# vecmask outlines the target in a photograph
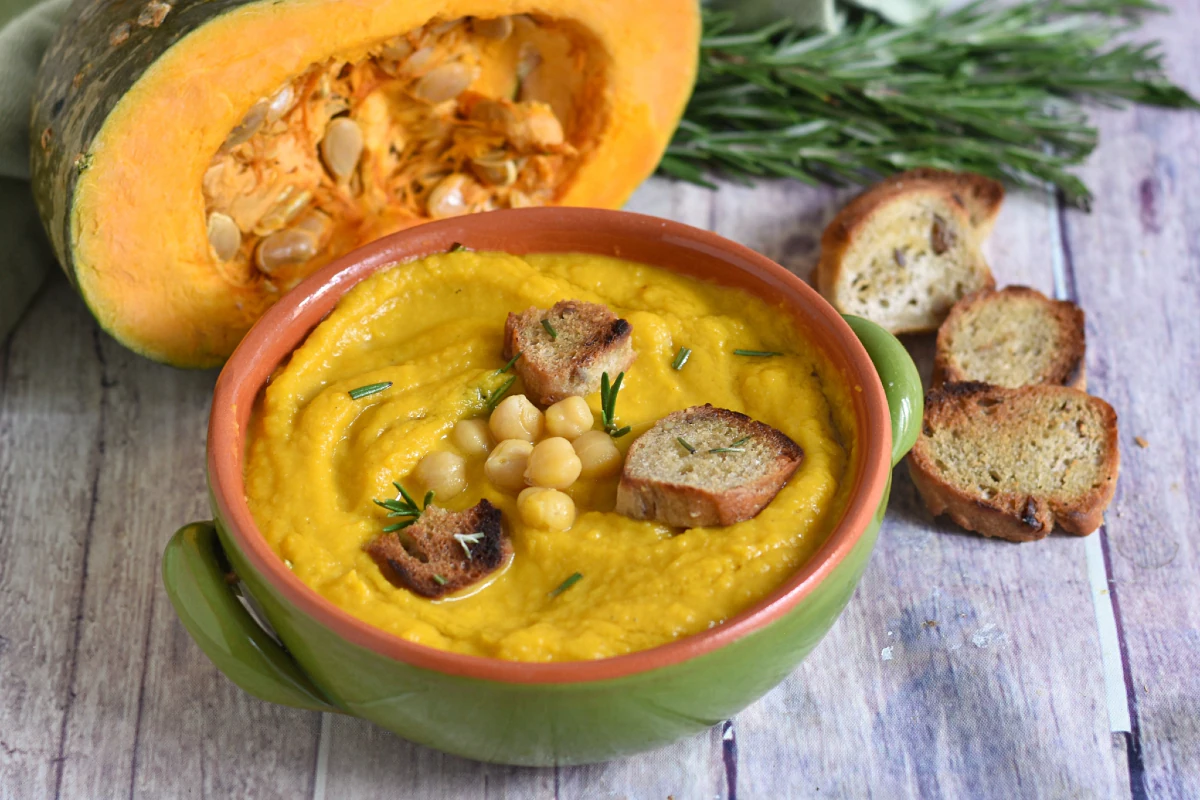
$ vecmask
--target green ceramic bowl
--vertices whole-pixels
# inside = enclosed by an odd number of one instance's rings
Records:
[[[866,320],[841,317],[807,284],[761,255],[711,233],[664,220],[628,213],[587,209],[552,208],[494,212],[426,224],[376,242],[321,270],[285,297],[257,323],[228,362],[217,382],[208,436],[208,474],[214,521],[188,525],[175,534],[164,553],[163,578],[173,605],[190,634],[219,669],[250,694],[279,704],[361,716],[412,741],[472,759],[520,765],[570,764],[603,760],[654,748],[698,732],[737,713],[781,681],[815,646],[848,602],[870,556],[887,503],[891,468],[916,440],[922,404],[921,383],[911,359],[894,337]],[[587,252],[616,256],[747,289],[783,306],[808,338],[825,349],[835,367],[854,388],[854,412],[862,444],[848,471],[855,487],[843,517],[819,552],[777,591],[746,612],[700,634],[645,651],[603,660],[546,664],[517,663],[444,652],[402,640],[347,615],[301,583],[274,554],[257,531],[245,499],[242,465],[246,431],[255,398],[270,375],[354,283],[397,262],[447,250],[456,241],[475,249],[513,252]],[[239,599],[239,590],[248,593],[272,630],[264,630]],[[231,569],[241,581],[241,589],[225,580]]]

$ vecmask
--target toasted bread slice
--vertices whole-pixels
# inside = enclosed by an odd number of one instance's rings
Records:
[[[967,211],[980,243],[990,235],[1003,203],[1005,192],[1004,185],[993,179],[976,173],[947,171],[933,168],[916,168],[886,178],[885,183],[893,184],[917,181],[929,181],[947,187]]]
[[[908,457],[912,479],[933,515],[946,513],[960,526],[987,536],[1023,542],[1045,537],[1056,526],[1073,535],[1088,535],[1101,524],[1103,512],[1113,497],[1119,469],[1117,417],[1105,401],[1068,387],[1040,385],[1011,389],[976,383],[952,383],[930,391],[926,399],[923,432]]]
[[[868,318],[894,333],[935,331],[955,303],[969,293],[996,285],[979,247],[980,240],[966,208],[951,189],[931,180],[888,181],[864,192],[844,207],[824,231],[817,273],[819,290],[839,311]]]
[[[802,449],[783,433],[746,415],[706,404],[674,412],[663,418],[632,444],[625,460],[616,500],[616,512],[638,519],[652,519],[678,527],[724,526],[754,517],[772,500],[802,462]]]
[[[584,396],[598,390],[604,371],[613,378],[630,366],[636,357],[631,344],[631,326],[626,320],[618,318],[607,306],[574,300],[557,302],[550,310],[531,308],[519,315],[510,313],[506,322],[503,354],[506,359],[521,354],[514,368],[523,381],[527,395],[537,404],[545,406],[575,395]]]
[[[502,528],[500,510],[485,499],[472,508],[459,512],[450,511],[431,505],[426,507],[417,521],[404,529],[377,537],[365,548],[390,582],[424,597],[436,598],[475,583],[504,564],[512,554],[512,545]]]
[[[1033,384],[1063,385],[1086,390],[1085,357],[1086,345],[1084,312],[1074,303],[1050,299],[1036,290],[1021,286],[1010,286],[998,291],[984,290],[971,294],[955,305],[938,332],[933,381],[935,386],[945,382],[977,381],[1010,388]]]

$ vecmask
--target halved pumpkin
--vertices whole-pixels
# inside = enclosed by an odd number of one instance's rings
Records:
[[[701,17],[695,0],[372,0],[183,0],[177,3],[88,0],[74,5],[42,66],[33,115],[34,196],[59,259],[103,328],[127,346],[157,360],[191,368],[220,364],[265,309],[315,268],[369,240],[427,219],[496,208],[551,204],[617,207],[653,171],[678,121],[695,78]]]

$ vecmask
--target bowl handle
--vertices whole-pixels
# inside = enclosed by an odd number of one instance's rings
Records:
[[[263,700],[304,709],[334,712],[341,711],[326,700],[288,651],[266,632],[236,597],[232,586],[226,579],[229,570],[215,528],[210,521],[188,524],[175,533],[165,549],[162,568],[163,580],[174,609],[190,635],[219,670],[246,692]]]
[[[923,391],[919,373],[910,355],[896,337],[878,325],[863,318],[850,315],[842,315],[865,348],[881,379],[890,410],[892,434],[892,465],[895,466],[914,445],[919,435],[923,409]]]

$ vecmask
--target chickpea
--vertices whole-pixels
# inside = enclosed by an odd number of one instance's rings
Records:
[[[622,463],[622,455],[610,436],[605,431],[588,431],[573,441],[572,446],[581,463],[581,474],[586,477],[600,477],[612,475],[620,470]]]
[[[464,419],[456,423],[453,432],[454,443],[465,453],[472,456],[486,455],[491,449],[493,443],[489,428],[488,421],[481,419]]]
[[[448,499],[462,492],[466,486],[465,461],[460,455],[446,451],[435,451],[422,458],[416,469],[417,478],[427,490],[434,491],[436,500],[441,501]]]
[[[485,462],[485,473],[490,481],[501,490],[516,492],[522,489],[525,485],[524,475],[533,446],[530,442],[519,439],[507,439],[498,443]]]
[[[579,396],[570,396],[550,406],[545,413],[546,432],[551,436],[562,437],[572,440],[591,429],[593,422],[593,414],[584,398]]]
[[[530,455],[524,477],[526,483],[532,486],[560,489],[565,489],[575,482],[581,472],[581,461],[568,440],[561,437],[550,437],[537,444]]]
[[[542,412],[523,395],[515,395],[504,398],[497,406],[490,417],[489,424],[490,430],[497,440],[518,439],[530,442],[536,441],[541,435],[544,423]]]
[[[529,487],[522,491],[518,497],[518,509],[524,522],[529,526],[552,531],[565,531],[573,525],[576,515],[575,505],[570,496],[558,490],[540,487]]]

